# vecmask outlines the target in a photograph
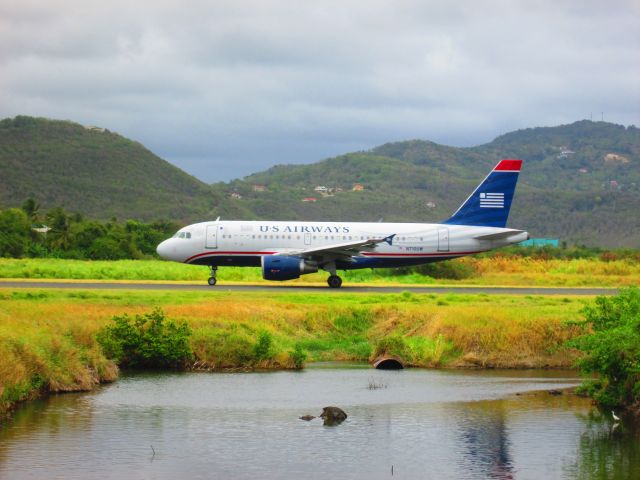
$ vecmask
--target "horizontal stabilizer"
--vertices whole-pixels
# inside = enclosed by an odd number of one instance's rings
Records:
[[[520,230],[507,230],[509,231],[504,231],[496,233],[475,236],[474,238],[480,240],[497,240],[504,239],[520,234],[527,232]]]

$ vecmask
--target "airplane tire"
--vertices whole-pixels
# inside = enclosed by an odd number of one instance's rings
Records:
[[[217,279],[214,277],[209,277],[208,280],[208,284],[211,286],[215,286],[217,282]]]
[[[340,288],[342,284],[342,280],[339,276],[335,275],[331,275],[327,280],[329,287],[334,288]]]

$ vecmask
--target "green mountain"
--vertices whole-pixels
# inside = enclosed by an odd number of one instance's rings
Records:
[[[511,226],[529,230],[533,236],[559,238],[570,243],[614,247],[640,247],[640,129],[601,122],[581,121],[569,125],[521,130],[504,135],[487,144],[471,148],[456,148],[418,140],[385,144],[370,151],[351,153],[309,165],[280,165],[237,181],[213,186],[220,195],[215,211],[228,219],[227,209],[241,210],[245,218],[264,218],[309,220],[400,221],[440,221],[450,216],[494,165],[502,158],[521,158],[525,161],[509,222]],[[334,190],[328,194],[315,191],[317,185]],[[364,191],[351,191],[357,182],[364,186]],[[254,191],[253,185],[266,185],[266,191]],[[315,202],[304,202],[305,197],[317,198]]]
[[[209,186],[155,155],[140,144],[104,129],[84,126],[71,122],[20,116],[0,121],[0,208],[20,205],[28,197],[34,197],[43,210],[56,206],[91,217],[105,219],[109,218],[150,220],[162,218],[181,221],[193,220],[207,215],[214,199]]]
[[[502,135],[488,144],[470,148],[455,148],[419,140],[389,143],[365,152],[354,152],[308,165],[280,165],[233,182],[207,185],[153,154],[140,144],[106,130],[82,126],[75,123],[19,116],[0,121],[0,208],[20,205],[29,196],[36,198],[43,210],[57,206],[95,218],[167,219],[187,223],[213,218],[303,220],[389,221],[438,222],[450,216],[485,175],[501,158],[521,158],[525,161],[508,225],[528,230],[533,236],[559,238],[571,244],[613,247],[640,247],[640,129],[601,122],[581,121],[569,125],[521,130]],[[362,184],[363,191],[353,191],[354,184]],[[328,191],[317,191],[315,187],[326,187]]]

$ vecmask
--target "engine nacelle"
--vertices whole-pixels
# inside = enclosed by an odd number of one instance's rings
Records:
[[[265,280],[270,280],[281,281],[299,278],[303,274],[314,273],[318,271],[318,266],[299,257],[276,255],[269,255],[261,257],[262,275]]]

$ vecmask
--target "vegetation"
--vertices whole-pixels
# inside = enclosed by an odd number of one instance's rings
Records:
[[[564,347],[565,342],[584,331],[580,326],[568,324],[591,301],[587,298],[471,295],[362,294],[239,292],[112,291],[13,289],[0,288],[0,409],[43,392],[91,389],[97,382],[112,380],[117,376],[117,366],[109,357],[130,366],[186,366],[197,369],[301,368],[305,362],[336,360],[370,361],[382,350],[400,354],[405,361],[417,366],[500,367],[569,367],[576,360],[576,350]]]
[[[131,220],[121,223],[114,220],[103,222],[92,220],[86,220],[77,214],[72,215],[57,207],[41,216],[37,202],[30,198],[24,202],[22,209],[7,209],[0,212],[0,256],[6,257],[69,258],[77,259],[108,260],[152,258],[156,256],[155,250],[158,244],[179,229],[179,225],[171,222],[161,221],[146,223]],[[36,231],[44,227],[45,231]]]
[[[407,269],[392,269],[360,270],[341,272],[346,284],[427,285],[449,284],[468,285],[531,286],[612,287],[640,284],[640,263],[629,258],[606,260],[600,258],[568,259],[510,256],[497,255],[470,257]],[[207,267],[152,260],[85,261],[60,259],[0,259],[0,278],[29,279],[49,279],[137,281],[181,281],[205,283],[209,275]],[[263,283],[260,268],[225,267],[218,270],[218,278],[222,285],[226,283]],[[325,285],[327,273],[307,274],[296,280],[284,283],[290,285]]]
[[[108,325],[98,332],[96,337],[106,356],[116,362],[123,367],[146,368],[184,368],[193,358],[193,353],[189,341],[192,332],[186,322],[177,323],[173,321],[165,321],[165,316],[161,309],[157,308],[150,313],[137,315],[133,319],[126,314],[113,317],[114,325]]]
[[[615,297],[598,297],[594,305],[587,306],[584,311],[585,319],[581,324],[589,332],[568,342],[586,354],[579,360],[578,365],[585,374],[598,374],[598,379],[587,382],[582,388],[599,403],[606,406],[620,406],[627,407],[634,406],[640,416],[640,290],[636,288],[628,288]]]
[[[76,123],[21,116],[0,121],[0,206],[18,207],[25,196],[32,196],[45,210],[58,206],[93,218],[106,219],[114,217],[149,221],[158,218],[169,218],[182,221],[206,217],[210,210],[213,197],[208,186],[158,157],[138,143],[107,130],[84,127]]]
[[[367,152],[350,153],[309,165],[280,165],[240,180],[208,186],[158,158],[139,144],[111,132],[85,128],[78,124],[20,116],[0,121],[0,204],[2,208],[17,207],[27,194],[48,211],[57,206],[94,218],[105,220],[113,217],[149,221],[160,218],[175,220],[182,224],[216,218],[306,220],[376,221],[382,217],[386,221],[436,222],[449,217],[483,176],[500,158],[522,158],[526,161],[510,220],[511,225],[525,228],[535,237],[559,238],[571,244],[639,248],[640,241],[640,182],[640,129],[601,122],[583,121],[551,128],[537,128],[508,133],[485,145],[471,148],[455,148],[417,140],[386,144]],[[318,185],[341,189],[325,196],[313,191]],[[352,191],[353,183],[363,183],[365,191]],[[319,197],[316,203],[304,203],[302,199],[310,196]],[[254,184],[266,185],[266,191],[254,191]]]

